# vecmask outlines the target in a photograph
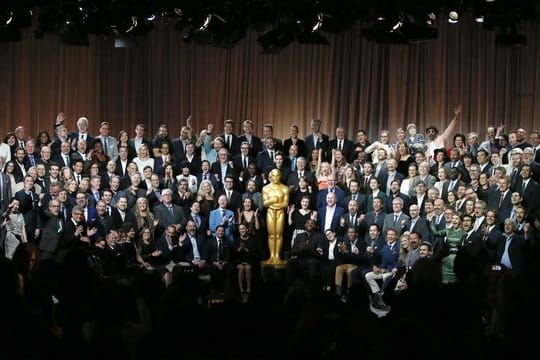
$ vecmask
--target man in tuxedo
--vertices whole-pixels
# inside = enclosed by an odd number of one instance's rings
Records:
[[[305,225],[305,232],[298,234],[291,250],[291,258],[288,262],[288,276],[289,283],[301,276],[307,271],[309,279],[307,280],[313,280],[318,273],[320,255],[316,250],[323,238],[322,233],[316,230],[316,224],[314,220],[308,219]]]
[[[65,224],[59,213],[60,204],[58,200],[54,199],[49,202],[48,210],[42,210],[40,206],[39,210],[40,217],[39,222],[42,230],[41,239],[39,245],[42,255],[41,260],[44,261],[54,260],[56,258],[58,246],[65,231]]]
[[[364,218],[362,225],[361,235],[365,235],[371,225],[376,224],[380,230],[382,229],[386,215],[383,210],[384,204],[383,200],[379,197],[375,197],[373,200],[373,211],[367,212]]]
[[[210,181],[215,190],[216,189],[217,189],[218,184],[216,176],[211,171],[211,165],[209,161],[207,160],[202,160],[201,165],[201,172],[196,175],[197,177],[197,182],[199,185],[203,182],[202,181],[206,180]]]
[[[329,142],[329,135],[324,134],[320,131],[321,124],[321,120],[315,118],[311,120],[311,134],[307,135],[304,141],[306,148],[306,152],[309,159],[311,159],[311,154],[314,149],[323,149],[323,153],[327,151]]]
[[[385,192],[388,196],[390,193],[390,189],[391,183],[395,180],[399,180],[400,182],[404,179],[404,175],[398,172],[397,171],[397,161],[394,159],[387,159],[387,166],[381,170],[378,177],[381,183],[381,191]]]
[[[401,198],[403,201],[403,208],[405,213],[408,214],[408,210],[409,204],[411,199],[405,194],[401,193],[400,189],[401,181],[396,179],[392,181],[389,191],[388,195],[386,198],[384,210],[386,212],[392,212],[392,203],[395,198]],[[426,199],[426,196],[421,197]]]
[[[253,134],[253,125],[251,120],[245,120],[243,123],[243,129],[244,133],[238,138],[239,143],[246,142],[250,145],[250,155],[255,157],[263,150],[262,147],[261,139]]]
[[[96,226],[98,219],[97,211],[95,207],[95,201],[93,201],[91,207],[89,204],[89,193],[79,190],[76,195],[76,204],[82,208],[84,212],[84,220],[88,227],[92,228]]]
[[[224,145],[232,156],[235,156],[239,154],[241,149],[240,148],[241,144],[238,137],[234,133],[234,123],[232,119],[228,119],[224,121],[224,129],[223,133],[216,135],[224,139]]]
[[[382,232],[386,234],[389,229],[394,229],[399,237],[403,232],[406,227],[407,221],[411,218],[403,212],[403,208],[404,204],[402,198],[395,198],[392,202],[392,208],[393,212],[386,215],[384,220]]]
[[[256,159],[249,154],[250,150],[249,143],[243,142],[240,146],[240,153],[234,156],[233,161],[234,168],[239,176],[242,179],[248,175],[248,168],[249,164],[256,164]]]
[[[490,263],[494,263],[498,261],[497,255],[499,244],[505,241],[503,234],[497,225],[497,214],[495,210],[488,210],[485,216],[486,220],[481,232],[483,243],[485,244],[487,252],[488,260]]]
[[[337,197],[335,193],[330,192],[326,194],[326,201],[318,210],[318,223],[319,229],[338,229],[340,222],[341,217],[345,212],[343,208],[337,205]]]
[[[353,142],[345,137],[345,129],[341,126],[336,128],[335,133],[336,138],[329,142],[329,153],[332,149],[336,149],[341,151],[343,155],[346,159],[348,163],[352,163],[354,159],[354,146]]]
[[[118,145],[117,140],[113,137],[109,135],[109,123],[105,121],[101,122],[99,131],[100,135],[96,137],[102,142],[103,148],[105,155],[109,157],[111,161],[116,162],[119,156],[118,151]]]

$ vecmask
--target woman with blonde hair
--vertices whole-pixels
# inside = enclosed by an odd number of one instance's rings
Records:
[[[201,210],[200,209],[201,216],[209,217],[211,211],[217,207],[217,200],[215,196],[215,190],[210,180],[203,180],[199,186],[199,189],[197,193],[197,200],[200,204]]]
[[[155,231],[155,227],[158,223],[158,221],[150,210],[149,207],[148,199],[144,197],[141,197],[136,200],[136,204],[134,210],[135,217],[137,221],[137,233],[141,232],[142,228],[147,228],[151,230],[152,237],[154,237]]]

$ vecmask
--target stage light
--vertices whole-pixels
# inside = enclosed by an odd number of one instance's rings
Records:
[[[448,22],[454,24],[459,22],[459,15],[457,11],[452,10],[452,11],[449,12],[448,17]]]

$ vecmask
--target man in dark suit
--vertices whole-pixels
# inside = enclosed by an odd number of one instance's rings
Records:
[[[55,163],[59,164],[61,168],[64,167],[71,168],[71,147],[69,143],[65,142],[60,145],[61,146],[59,154],[55,154],[52,159]]]
[[[289,283],[301,276],[307,271],[309,279],[310,280],[314,279],[318,273],[320,255],[316,250],[323,238],[322,233],[316,230],[316,224],[314,220],[308,219],[305,225],[305,232],[297,235],[291,250],[291,258],[288,262],[288,273],[287,275]]]
[[[223,189],[216,192],[216,197],[219,198],[219,196],[224,195],[227,197],[228,202],[227,209],[232,211],[236,214],[238,210],[242,208],[242,194],[235,189],[235,177],[228,175],[225,179],[225,183]]]
[[[275,154],[274,164],[270,166],[265,169],[264,173],[267,179],[269,179],[269,175],[272,170],[277,169],[280,171],[281,175],[281,182],[285,184],[285,182],[286,184],[291,173],[289,167],[285,166],[284,165],[284,154],[280,151],[276,151]]]
[[[403,211],[408,215],[408,208],[410,203],[410,199],[406,194],[401,193],[400,189],[401,181],[396,179],[392,181],[388,195],[385,200],[385,204],[384,211],[388,213],[392,211],[392,203],[395,198],[401,198],[403,201]],[[425,195],[424,198],[428,198]]]
[[[338,229],[340,222],[341,217],[345,212],[343,208],[337,205],[337,198],[335,193],[328,193],[326,196],[326,204],[318,208],[318,223],[319,229],[325,229],[321,231],[328,229]]]
[[[129,223],[136,226],[137,222],[135,216],[132,212],[128,210],[128,201],[127,196],[123,195],[119,197],[117,202],[116,207],[111,208],[111,216],[107,220],[107,228],[115,230],[120,229],[125,223]],[[160,221],[161,224],[161,218]]]
[[[9,178],[4,172],[0,170],[0,214],[4,213],[4,211],[8,208],[12,195],[11,182]]]
[[[276,155],[276,152],[274,148],[274,142],[273,138],[269,138],[265,140],[266,150],[261,151],[257,155],[257,168],[262,172],[266,171],[266,169],[270,167],[274,164],[274,160]]]
[[[188,220],[186,224],[186,231],[185,235],[180,237],[179,246],[181,249],[181,261],[188,262],[197,269],[201,269],[205,264],[205,259],[207,258],[206,251],[206,236],[198,233],[196,223],[192,220]]]
[[[240,146],[240,153],[233,157],[233,163],[234,167],[239,175],[239,177],[244,177],[247,175],[247,171],[249,164],[256,164],[256,159],[250,155],[250,148],[249,143],[243,142]]]
[[[512,206],[511,199],[510,180],[509,176],[504,176],[498,180],[498,189],[496,184],[491,186],[488,192],[488,209],[492,209],[497,211],[498,219],[501,225],[505,219],[509,217]]]
[[[240,148],[241,144],[238,137],[233,133],[234,127],[234,122],[228,118],[224,123],[224,132],[216,136],[220,137],[224,139],[224,145],[229,151],[232,156],[237,156],[240,152]]]
[[[210,274],[213,288],[216,293],[223,293],[228,286],[230,286],[231,262],[231,255],[232,253],[231,244],[225,237],[225,225],[218,225],[215,231],[215,235],[208,240],[206,244],[206,265]]]
[[[329,142],[328,150],[330,153],[332,149],[336,149],[341,151],[343,155],[346,159],[348,163],[352,163],[354,159],[354,143],[350,140],[345,138],[345,129],[342,127],[337,127],[335,132],[336,138],[330,141]]]
[[[431,238],[431,234],[428,227],[425,216],[420,216],[419,206],[413,202],[409,207],[409,211],[410,219],[406,221],[405,230],[406,231],[419,233],[421,237],[424,241],[432,242]]]
[[[523,236],[515,233],[516,228],[516,224],[514,220],[508,218],[504,220],[504,231],[503,235],[506,239],[498,244],[496,261],[510,270],[516,273],[522,273],[527,269],[528,265],[527,261],[528,251],[528,243]]]
[[[366,206],[367,197],[359,192],[359,181],[354,179],[349,182],[349,188],[350,194],[344,198],[341,204],[342,208],[347,208],[350,200],[355,200],[358,205],[358,212],[361,214],[365,214],[367,205]]]
[[[251,120],[245,120],[243,123],[243,129],[244,133],[238,138],[239,143],[247,142],[250,146],[250,155],[255,157],[263,150],[262,147],[261,139],[253,134],[253,125]]]
[[[488,263],[488,257],[487,250],[481,236],[476,232],[474,230],[474,222],[472,216],[467,214],[462,217],[462,229],[468,233],[462,236],[461,247],[477,260],[479,264],[484,265]]]
[[[491,174],[493,166],[489,160],[490,160],[489,154],[486,150],[482,149],[478,149],[476,157],[478,164],[479,172],[482,173],[488,174],[488,178]]]
[[[17,148],[15,151],[15,155],[13,160],[14,166],[14,174],[15,182],[17,183],[23,181],[25,176],[26,176],[26,171],[28,170],[28,166],[25,163],[25,155],[26,157],[25,150],[22,148]]]
[[[197,177],[197,183],[200,185],[202,181],[206,180],[210,181],[215,190],[216,188],[217,190],[218,182],[216,176],[211,171],[211,166],[209,161],[204,159],[201,163],[201,172],[196,175]]]
[[[376,224],[380,230],[382,228],[384,223],[385,215],[386,215],[383,210],[384,205],[383,200],[379,197],[375,197],[373,200],[373,211],[367,212],[362,223],[361,232],[361,236],[365,236],[369,228],[372,224]]]
[[[41,230],[41,239],[39,245],[40,249],[42,252],[42,260],[54,260],[56,257],[58,247],[65,229],[65,224],[59,214],[60,202],[57,200],[50,200],[48,210],[44,210],[39,207],[39,211],[40,217],[39,221]]]
[[[287,179],[286,184],[290,187],[298,188],[298,181],[300,177],[304,177],[312,188],[316,188],[316,179],[313,173],[306,169],[307,162],[304,157],[298,157],[297,162],[296,171],[291,173]]]
[[[214,176],[216,180],[216,184],[215,191],[223,189],[225,177],[228,175],[235,177],[237,176],[236,171],[230,164],[228,156],[229,156],[228,150],[225,148],[221,148],[218,153],[218,159],[211,165],[211,169],[210,171]]]
[[[532,179],[532,171],[530,165],[523,165],[521,169],[521,179],[517,181],[517,182],[514,188],[514,191],[519,193],[522,197],[523,201],[523,205],[526,206],[529,213],[535,213],[540,207],[540,203],[539,199],[540,193],[540,184]]]
[[[340,222],[338,232],[339,236],[344,236],[348,229],[353,228],[358,232],[360,228],[364,215],[360,212],[358,210],[359,205],[357,200],[349,200],[347,208],[348,212],[343,214],[340,219]]]
[[[319,191],[317,197],[317,207],[320,208],[326,206],[327,195],[331,193],[335,195],[336,197],[337,204],[341,204],[345,196],[343,190],[336,186],[336,180],[334,176],[329,176],[327,180],[328,187],[325,189]]]
[[[26,175],[24,178],[24,183],[23,188],[15,193],[15,197],[19,202],[19,211],[23,214],[27,236],[27,240],[34,243],[37,241],[39,234],[37,210],[39,198],[34,189],[34,181],[32,175]]]
[[[373,164],[370,162],[365,162],[362,167],[363,169],[363,175],[358,179],[360,188],[359,187],[359,192],[365,195],[367,195],[370,191],[369,182],[374,175],[373,172]]]
[[[85,141],[88,146],[89,147],[93,147],[94,139],[94,137],[89,134],[88,131],[88,125],[89,123],[87,118],[85,117],[80,117],[77,121],[77,126],[78,130],[77,132],[73,132],[70,134],[70,138],[78,140],[85,140]],[[77,148],[73,148],[74,152]]]
[[[150,150],[152,147],[151,141],[145,138],[145,128],[144,124],[137,124],[134,131],[135,133],[135,137],[128,139],[128,156],[131,160],[138,155],[138,151],[141,145],[146,144]]]
[[[297,154],[298,156],[307,157],[306,149],[304,140],[298,138],[298,126],[296,125],[291,125],[290,130],[290,137],[284,140],[283,145],[283,149],[284,153],[289,154],[291,150],[289,150],[292,145],[296,145],[297,147]]]
[[[306,152],[308,159],[311,159],[313,149],[323,149],[323,155],[327,151],[329,142],[329,136],[320,132],[321,120],[315,118],[311,120],[311,127],[312,133],[306,136],[305,140],[304,140],[306,148]]]
[[[209,222],[208,218],[200,214],[200,204],[197,200],[191,204],[189,215],[188,213],[187,218],[187,222],[191,221],[194,223],[196,232],[198,234],[204,238],[208,237],[212,234],[209,229]]]

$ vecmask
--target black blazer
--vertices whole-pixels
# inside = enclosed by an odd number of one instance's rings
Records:
[[[355,149],[354,144],[351,140],[345,139],[343,141],[343,145],[342,150],[343,154],[347,160],[348,163],[352,163],[354,159],[354,154],[355,156],[354,149]],[[328,158],[331,159],[331,150],[333,149],[337,149],[338,147],[338,141],[337,139],[333,139],[329,141],[328,152]]]
[[[307,157],[306,148],[304,140],[298,138],[296,144],[298,148],[298,156],[300,156]],[[283,145],[283,150],[284,154],[288,155],[289,154],[289,150],[293,143],[292,142],[291,138],[288,138],[284,140]]]
[[[218,260],[218,245],[216,237],[212,237],[207,240],[206,244],[205,259],[208,265],[211,265],[213,262]],[[231,245],[225,237],[222,240],[223,251],[223,255],[221,260],[225,261],[229,263],[231,260]]]
[[[40,206],[37,211],[39,212],[41,226],[40,227],[42,231],[39,246],[41,250],[46,252],[55,253],[61,240],[62,236],[66,230],[64,221],[59,217],[55,216],[47,210],[43,210]],[[60,230],[60,223],[62,227]]]
[[[514,234],[511,237],[511,242],[509,247],[508,252],[512,266],[512,270],[519,273],[525,271],[527,264],[528,244],[524,237],[520,235]],[[507,238],[503,239],[505,240],[499,242],[497,250],[497,254],[496,261],[500,264],[505,248]]]

